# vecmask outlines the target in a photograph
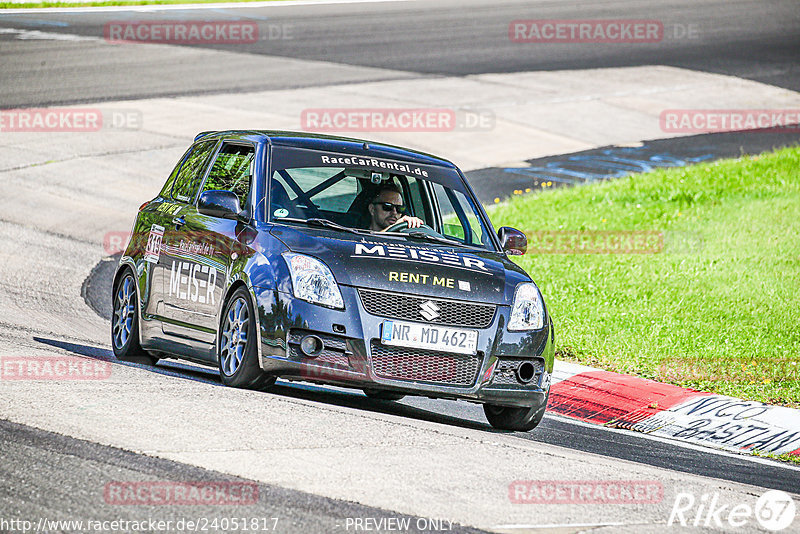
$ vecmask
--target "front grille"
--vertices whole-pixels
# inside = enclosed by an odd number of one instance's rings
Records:
[[[349,356],[353,354],[348,350],[345,338],[326,334],[298,329],[291,329],[288,336],[289,354],[289,358],[295,361],[303,361],[307,363],[320,363],[331,364],[347,368],[351,367]],[[315,357],[311,359],[300,351],[299,346],[303,336],[312,334],[322,339],[324,346],[323,350]]]
[[[467,355],[447,354],[421,349],[386,346],[381,344],[376,340],[371,341],[371,357],[373,370],[377,376],[387,379],[436,383],[438,384],[469,387],[475,383],[480,364],[482,360],[481,355]]]
[[[491,324],[494,317],[496,306],[488,304],[479,304],[468,302],[441,299],[361,289],[359,293],[364,307],[368,313],[383,317],[443,325],[478,328],[486,328]],[[438,309],[439,316],[430,320],[423,315],[421,305],[429,301],[433,302]]]
[[[544,369],[544,361],[535,357],[531,362],[534,366],[534,377],[529,383],[524,384],[519,381],[516,375],[516,368],[525,360],[521,359],[498,359],[492,380],[492,385],[499,385],[536,386]]]

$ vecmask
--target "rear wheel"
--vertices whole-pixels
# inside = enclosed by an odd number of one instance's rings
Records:
[[[389,391],[370,389],[364,389],[363,391],[367,397],[378,400],[395,401],[401,400],[406,395],[398,393]]]
[[[139,325],[137,309],[138,304],[135,278],[130,270],[126,269],[124,274],[115,285],[113,296],[113,309],[111,325],[112,343],[113,352],[118,360],[149,365],[155,365],[158,359],[149,354],[141,347],[139,339]]]
[[[230,297],[225,307],[220,334],[217,344],[217,352],[221,381],[227,386],[250,389],[265,389],[274,384],[276,379],[264,373],[259,366],[257,348],[256,321],[249,295],[246,289],[240,287]]]
[[[544,415],[549,397],[549,391],[543,403],[539,406],[528,408],[521,408],[484,404],[483,406],[486,417],[492,427],[503,430],[522,431],[529,431],[535,428],[541,421]]]

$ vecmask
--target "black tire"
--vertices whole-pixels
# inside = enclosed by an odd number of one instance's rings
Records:
[[[502,430],[521,431],[526,432],[531,430],[538,426],[544,416],[549,396],[549,391],[542,405],[530,408],[521,408],[501,406],[490,404],[483,405],[485,415],[492,427]]]
[[[224,385],[239,388],[259,390],[265,390],[274,384],[276,377],[268,375],[260,368],[257,348],[256,319],[248,291],[241,286],[230,296],[225,305],[221,323],[220,334],[216,343],[216,351],[221,380]],[[243,310],[246,310],[246,325],[242,325]],[[243,341],[241,337],[242,332],[246,333]],[[236,335],[232,335],[235,329]]]
[[[368,389],[363,389],[366,396],[372,399],[378,400],[393,401],[397,401],[402,399],[407,395],[403,394],[389,391],[382,390]]]
[[[113,353],[118,360],[153,366],[159,359],[147,353],[141,346],[139,335],[138,303],[136,288],[136,279],[131,270],[126,268],[113,290],[112,297],[111,337]]]

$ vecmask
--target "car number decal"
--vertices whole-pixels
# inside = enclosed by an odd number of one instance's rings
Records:
[[[162,242],[165,229],[159,225],[153,224],[150,231],[144,257],[144,261],[151,263],[158,263],[160,256]]]

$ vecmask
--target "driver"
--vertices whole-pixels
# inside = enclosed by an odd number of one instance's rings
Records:
[[[424,223],[421,219],[413,216],[405,215],[406,207],[404,204],[400,188],[396,184],[388,183],[380,187],[377,194],[368,206],[370,217],[370,230],[380,232],[384,231],[389,227],[400,222],[406,222],[409,228],[418,228]]]

